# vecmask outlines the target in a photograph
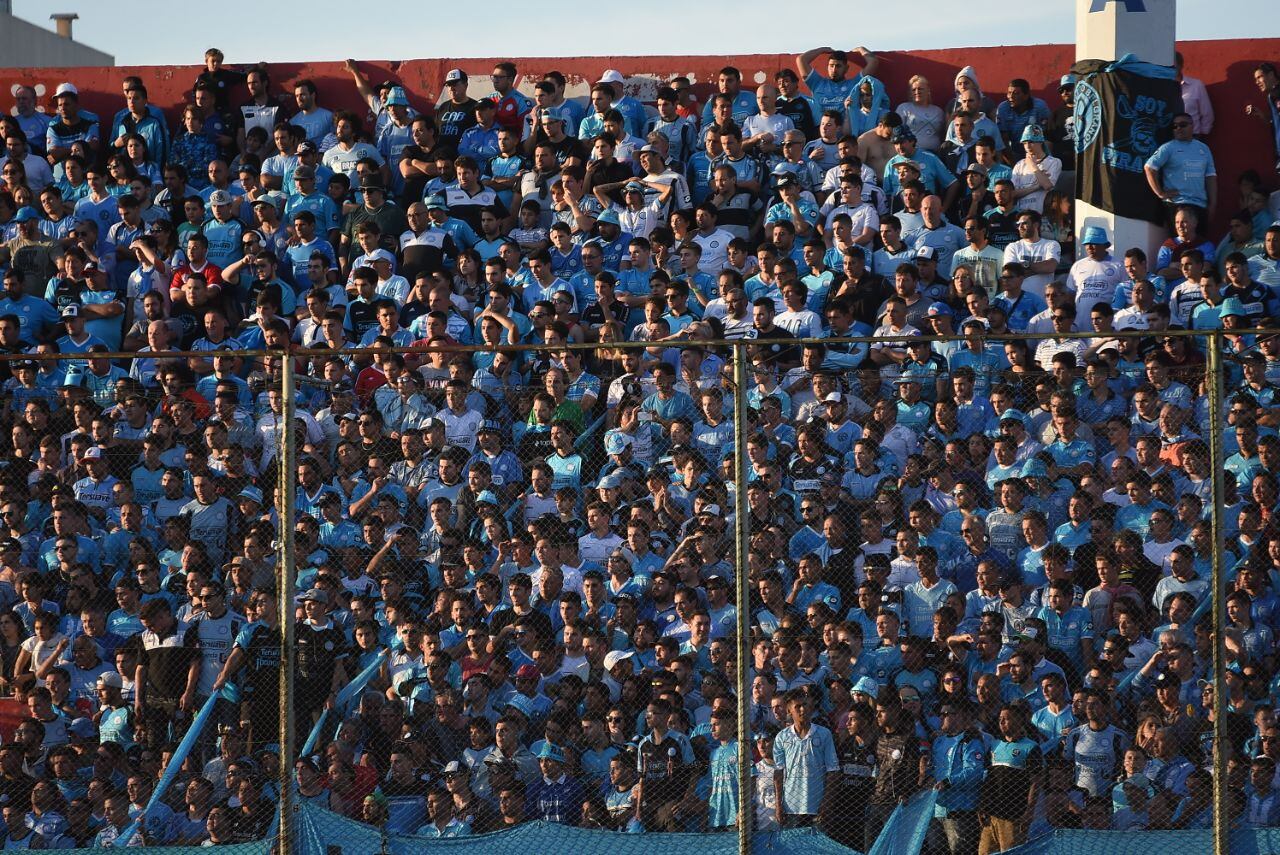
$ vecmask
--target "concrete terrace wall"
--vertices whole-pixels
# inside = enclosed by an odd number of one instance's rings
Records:
[[[1220,217],[1236,206],[1235,180],[1243,169],[1257,169],[1266,181],[1275,182],[1274,153],[1264,127],[1242,114],[1245,103],[1262,103],[1251,77],[1256,62],[1280,58],[1280,38],[1184,42],[1180,44],[1189,74],[1205,81],[1218,118],[1209,141],[1217,155],[1221,189]],[[880,73],[895,104],[906,98],[908,77],[918,73],[930,78],[937,101],[946,99],[956,71],[967,64],[976,67],[983,89],[999,100],[1010,78],[1025,77],[1052,108],[1058,106],[1056,83],[1074,60],[1073,44],[949,49],[931,51],[882,53]],[[617,68],[628,77],[628,89],[643,100],[651,100],[659,83],[679,74],[691,77],[702,100],[712,91],[718,69],[731,64],[742,70],[746,87],[770,79],[777,68],[794,66],[792,54],[755,54],[751,55],[545,58],[514,58],[522,74],[520,88],[528,93],[540,74],[557,68],[570,79],[570,96],[585,98],[591,84],[605,68]],[[123,105],[120,84],[124,76],[137,74],[146,81],[153,101],[168,110],[173,121],[201,67],[193,66],[0,69],[0,86],[7,94],[15,83],[33,84],[46,98],[62,80],[73,80],[80,89],[85,107],[108,117]],[[393,78],[405,87],[414,106],[420,109],[438,100],[445,72],[456,65],[472,76],[471,95],[476,98],[492,91],[488,78],[494,59],[361,60],[360,67],[374,83]],[[270,69],[275,91],[285,91],[290,81],[309,76],[319,87],[321,104],[359,109],[359,99],[340,62],[274,64]]]

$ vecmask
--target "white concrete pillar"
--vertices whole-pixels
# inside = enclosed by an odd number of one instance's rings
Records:
[[[1076,60],[1095,59],[1112,61],[1131,53],[1139,60],[1162,65],[1173,65],[1175,52],[1176,0],[1076,0]],[[1131,247],[1141,247],[1153,261],[1155,251],[1166,236],[1164,229],[1149,222],[1120,217],[1078,200],[1076,204],[1077,250],[1083,254],[1080,237],[1084,229],[1091,226],[1103,226],[1111,236],[1113,252],[1118,256]]]

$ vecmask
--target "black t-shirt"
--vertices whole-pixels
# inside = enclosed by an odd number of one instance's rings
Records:
[[[492,632],[498,633],[508,626],[513,625],[518,621],[524,620],[537,637],[548,638],[553,637],[554,629],[551,619],[547,614],[537,609],[531,609],[526,615],[518,615],[512,608],[504,608],[496,612],[493,616],[490,623]]]
[[[569,159],[575,157],[584,162],[588,159],[586,148],[581,142],[571,136],[567,136],[559,142],[545,141],[552,146],[558,163],[562,165]]]
[[[767,361],[773,363],[786,365],[799,363],[801,358],[799,346],[792,344],[770,344],[768,345],[755,345],[755,348],[765,351]],[[755,329],[755,337],[759,339],[772,340],[778,339],[787,340],[795,340],[796,336],[783,328],[775,325],[771,329],[765,330]]]
[[[605,323],[604,313],[598,301],[583,309],[581,316],[581,321],[584,326],[591,327],[599,327]],[[626,324],[630,309],[624,302],[615,298],[614,302],[610,305],[610,310],[613,320],[619,323]]]
[[[522,436],[517,449],[517,457],[525,464],[530,463],[536,460],[548,458],[554,451],[551,441],[549,429],[541,429],[536,427],[529,430]]]
[[[315,681],[309,694],[322,701],[328,694],[336,664],[347,656],[345,633],[331,621],[326,627],[319,627],[303,622],[296,626],[296,670],[299,680]]]
[[[252,807],[247,808],[243,805],[238,807],[234,815],[233,838],[241,842],[248,842],[260,840],[266,835],[274,816],[273,803],[266,799],[260,797]]]
[[[852,804],[864,802],[870,795],[875,785],[876,763],[876,750],[874,742],[863,745],[858,743],[851,737],[837,745],[837,754],[841,783],[845,791],[846,802]],[[849,800],[857,798],[857,802]]]
[[[430,179],[425,176],[416,175],[413,177],[404,179],[404,189],[400,199],[402,205],[406,210],[410,203],[423,200],[426,185]],[[417,145],[408,145],[402,151],[400,158],[424,161],[432,161],[434,149],[429,151]]]
[[[185,692],[191,663],[199,656],[198,635],[195,625],[175,624],[171,633],[163,637],[149,630],[145,630],[137,635],[140,645],[139,664],[145,667],[147,676],[145,691],[147,699],[175,701]]]
[[[35,783],[34,777],[20,771],[14,778],[0,776],[0,797],[4,797],[6,804],[31,805],[31,793]]]
[[[883,276],[865,271],[861,278],[855,283],[851,283],[852,287],[840,294],[840,299],[850,302],[854,319],[873,327],[878,326],[876,313],[881,304],[894,293]]]
[[[806,140],[812,140],[817,138],[817,128],[814,122],[811,106],[803,97],[799,96],[792,99],[777,98],[776,107],[778,113],[791,118],[795,127],[803,133]]]
[[[436,108],[437,144],[456,148],[464,132],[477,124],[475,109],[478,103],[475,99],[469,98],[460,105],[450,100],[440,103]]]
[[[445,269],[445,257],[457,257],[458,250],[451,236],[441,229],[432,228],[415,238],[401,249],[402,259],[400,272],[409,282],[414,282],[421,271],[433,272]]]
[[[683,752],[680,743],[669,734],[659,742],[654,742],[651,734],[639,745],[639,770],[644,783],[644,799],[646,803],[653,804],[675,799],[681,794],[688,770],[682,763]]]
[[[1019,240],[1016,224],[1020,211],[1014,209],[1004,213],[997,208],[993,208],[985,214],[988,225],[988,239],[992,244],[1001,249]]]
[[[197,82],[203,82],[209,85],[214,94],[215,105],[220,110],[225,110],[230,103],[229,96],[232,90],[244,83],[247,75],[242,72],[223,67],[219,67],[216,71],[203,70],[197,77]]]
[[[261,623],[255,623],[242,632],[243,643],[236,645],[242,647],[247,657],[241,673],[240,684],[244,695],[252,700],[277,699],[279,691],[280,631]]]
[[[352,330],[355,341],[359,342],[367,331],[377,326],[375,301],[366,301],[360,297],[349,302],[346,310],[349,323],[348,327]]]
[[[60,312],[69,305],[82,305],[82,294],[89,289],[86,279],[76,280],[65,278],[58,278],[53,286],[52,301],[54,308]]]

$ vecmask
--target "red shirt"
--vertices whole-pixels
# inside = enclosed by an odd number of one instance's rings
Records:
[[[220,287],[223,283],[221,268],[207,260],[200,268],[195,268],[188,262],[174,269],[170,285],[170,291],[180,291],[186,276],[192,273],[202,273],[205,277],[208,284]]]
[[[374,366],[364,368],[358,375],[354,385],[354,391],[362,407],[366,405],[370,397],[377,388],[386,385],[387,381],[385,376],[380,369]]]

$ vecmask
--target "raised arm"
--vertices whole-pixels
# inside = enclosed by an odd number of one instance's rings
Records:
[[[810,49],[796,57],[796,67],[802,82],[811,70],[813,70],[813,63],[819,56],[830,53],[833,49],[829,46],[823,46]]]
[[[366,75],[361,72],[353,59],[345,59],[342,68],[349,73],[360,96],[373,110],[373,105],[376,101],[377,95],[373,89]]]
[[[854,51],[862,56],[864,64],[863,73],[869,76],[874,76],[879,66],[879,59],[877,55],[864,46],[857,46]]]

